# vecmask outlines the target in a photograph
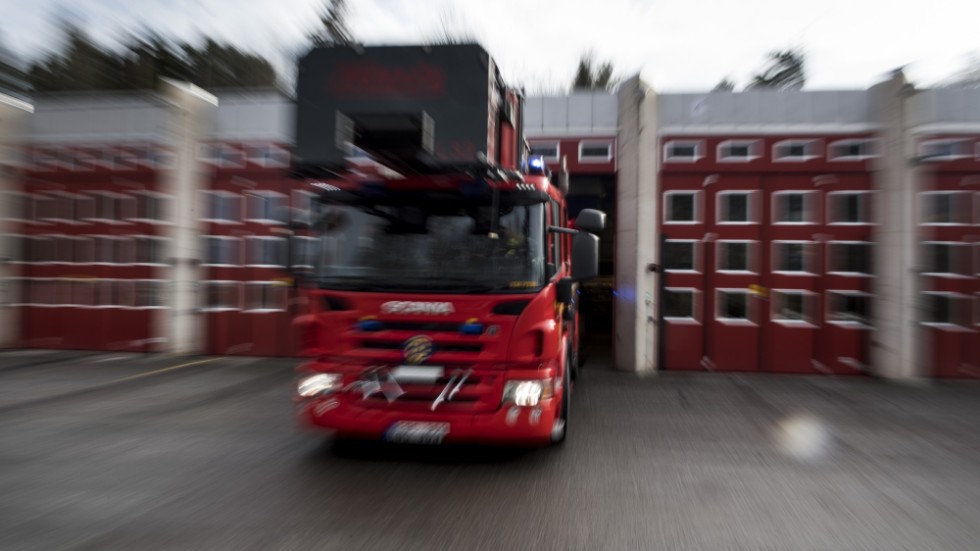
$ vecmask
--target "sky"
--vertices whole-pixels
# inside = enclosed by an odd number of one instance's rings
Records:
[[[785,0],[350,0],[349,26],[357,39],[367,44],[407,44],[435,40],[449,26],[457,36],[473,37],[491,52],[509,83],[525,86],[529,93],[561,92],[570,83],[580,57],[591,50],[596,59],[612,61],[618,77],[627,78],[638,73],[657,90],[667,92],[708,90],[727,76],[741,89],[764,65],[767,52],[799,46],[807,53],[807,89],[848,89],[869,87],[896,68],[904,67],[909,78],[919,86],[935,85],[964,67],[972,55],[980,55],[980,0],[823,0],[816,2]],[[306,33],[315,26],[320,0],[0,0],[0,43],[22,57],[33,58],[49,51],[58,38],[56,18],[68,16],[79,21],[96,41],[113,48],[128,33],[145,34],[149,29],[193,42],[210,36],[265,55],[287,71],[292,57],[304,49]]]

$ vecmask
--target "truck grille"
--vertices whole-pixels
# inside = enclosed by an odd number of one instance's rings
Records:
[[[381,326],[382,330],[414,331],[419,332],[443,332],[460,333],[462,324],[461,323],[443,322],[426,322],[404,321],[382,321]]]
[[[448,392],[444,395],[446,399],[438,404],[435,411],[460,412],[492,411],[499,407],[500,397],[500,375],[492,374],[478,375],[470,374],[452,397],[448,400]],[[391,402],[381,393],[357,400],[360,406],[366,407],[393,410],[431,412],[433,404],[449,385],[450,391],[459,379],[452,381],[452,373],[462,373],[462,370],[455,370],[431,384],[399,384],[405,393]]]

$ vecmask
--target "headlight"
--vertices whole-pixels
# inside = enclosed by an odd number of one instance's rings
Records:
[[[507,381],[504,387],[502,399],[502,403],[510,401],[517,406],[536,406],[543,399],[550,399],[553,395],[552,381],[549,378],[544,380],[539,380]]]
[[[341,389],[342,381],[342,374],[332,373],[319,373],[304,377],[298,382],[297,389],[297,394],[302,397],[312,397],[335,392]]]

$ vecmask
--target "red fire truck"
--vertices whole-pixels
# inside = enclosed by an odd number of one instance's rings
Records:
[[[296,416],[303,425],[328,429],[340,436],[413,443],[471,442],[533,445],[562,442],[568,433],[571,391],[577,368],[578,342],[577,282],[597,275],[598,239],[606,215],[587,208],[571,222],[566,213],[567,176],[553,179],[541,158],[528,158],[522,127],[522,94],[504,85],[490,56],[476,44],[421,47],[328,47],[314,49],[299,62],[294,174],[315,194],[307,229],[315,238],[315,269],[302,275],[308,307],[295,321],[307,362],[300,366],[295,395]],[[368,157],[385,169],[351,171],[351,157]]]

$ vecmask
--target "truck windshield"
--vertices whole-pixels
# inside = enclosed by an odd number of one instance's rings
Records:
[[[545,280],[544,209],[542,203],[520,204],[501,192],[495,217],[490,199],[471,200],[436,198],[427,195],[408,201],[386,197],[373,201],[358,200],[357,204],[320,204],[315,228],[320,240],[316,276],[320,288],[372,291],[449,292],[464,293],[525,292],[540,288]]]

